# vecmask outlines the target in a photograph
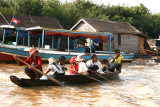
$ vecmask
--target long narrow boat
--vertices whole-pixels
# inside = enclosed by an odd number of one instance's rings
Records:
[[[51,57],[54,57],[55,59],[59,59],[62,55],[66,57],[67,60],[71,59],[71,57],[76,56],[79,54],[82,54],[86,60],[89,60],[92,53],[93,45],[93,40],[97,39],[101,41],[102,42],[108,42],[109,46],[108,47],[108,51],[95,51],[95,53],[98,57],[99,60],[105,59],[109,59],[109,58],[114,56],[114,54],[115,53],[111,52],[111,46],[112,38],[114,37],[112,33],[106,32],[107,33],[88,32],[83,32],[66,30],[58,29],[41,28],[41,27],[21,29],[20,28],[16,28],[2,27],[4,29],[4,33],[2,42],[0,45],[0,60],[4,61],[15,61],[13,57],[13,55],[17,55],[16,54],[23,58],[25,58],[29,56],[29,55],[28,51],[32,48],[33,48],[32,44],[30,42],[31,37],[34,36],[32,37],[36,36],[38,43],[38,47],[36,47],[39,51],[39,56],[43,59],[41,60],[46,60]],[[77,41],[78,40],[82,38],[90,38],[90,52],[80,51],[78,52],[76,51]],[[15,38],[16,42],[14,42],[14,44],[10,45],[8,44],[4,44],[6,43],[5,39],[7,36],[6,32],[8,31],[11,32],[12,30],[16,32],[17,34]],[[60,49],[60,43],[65,41],[61,41],[61,38],[65,38],[66,40],[67,49],[65,49],[62,51],[58,51],[57,49]],[[131,59],[134,57],[134,53],[126,54],[122,52],[121,53],[124,57],[124,59]],[[50,42],[52,42],[48,45],[52,47],[48,49],[45,48],[45,38],[49,38]],[[59,38],[58,39],[57,47],[59,48],[55,49],[54,48],[55,38]],[[20,38],[23,38],[23,45],[19,45],[18,43],[18,39]],[[74,44],[71,44],[70,39],[74,40]],[[24,44],[28,43],[28,46],[24,45]],[[29,41],[25,41],[25,37],[27,40]],[[72,45],[72,51],[70,48]],[[41,35],[39,36],[36,35]]]
[[[11,45],[3,44],[1,45],[0,46],[0,61],[14,61],[16,60],[12,57],[15,55],[17,55],[21,58],[24,59],[28,57],[29,57],[29,49],[30,49],[32,48],[28,48],[23,46],[13,46]],[[86,60],[89,60],[90,58],[90,54],[82,53],[74,52],[70,52],[68,55],[68,52],[60,51],[55,51],[49,50],[39,49],[39,56],[43,59],[41,60],[46,61],[49,59],[47,58],[54,57],[55,59],[59,59],[61,56],[65,56],[68,60],[72,58],[73,56],[77,56],[78,54],[82,54]],[[114,56],[114,53],[102,53],[96,52],[98,53],[94,53],[97,55],[99,60],[108,59],[109,59],[109,58]],[[122,56],[123,54],[124,60],[126,60],[127,61],[133,58],[134,55],[133,54],[129,54],[121,53]]]
[[[11,81],[15,84],[21,87],[25,87],[40,86],[58,86],[57,84],[50,80],[33,80],[29,79],[19,78],[15,76],[11,75],[10,78]],[[68,86],[75,85],[85,84],[89,83],[96,82],[98,81],[89,78],[83,75],[64,75],[62,76],[56,76],[55,79],[59,80],[61,82],[65,85],[70,85]],[[118,71],[116,72],[103,74],[99,74],[109,80],[113,80],[119,78],[119,73]],[[99,80],[103,81],[106,80],[101,77],[97,75],[93,74],[91,75],[89,75],[89,76]]]

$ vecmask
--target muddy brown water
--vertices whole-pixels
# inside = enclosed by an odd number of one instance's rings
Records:
[[[10,75],[15,75],[19,77],[28,78],[22,70],[24,66],[17,66],[16,64],[12,64],[0,63],[0,86],[1,84],[0,93],[0,107],[24,107],[29,106],[29,107],[33,106],[46,107],[87,107],[115,107],[140,107],[138,106],[147,107],[160,107],[160,64],[152,61],[145,62],[145,61],[139,62],[141,61],[134,61],[131,63],[124,63],[123,66],[122,72],[119,79],[111,81],[106,81],[104,84],[100,83],[94,83],[85,85],[73,86],[62,87],[46,86],[39,87],[23,88],[17,86],[10,81],[9,78]],[[48,68],[46,63],[43,67],[44,71]],[[67,65],[68,69],[71,65]]]

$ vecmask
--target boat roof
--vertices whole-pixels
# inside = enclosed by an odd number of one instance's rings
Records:
[[[103,42],[107,42],[109,37],[109,36],[114,37],[113,34],[114,33],[106,32],[101,33],[99,32],[90,32],[74,31],[62,29],[54,29],[48,28],[38,27],[34,27],[32,28],[28,28],[25,30],[29,30],[31,33],[32,34],[42,33],[41,34],[43,33],[39,31],[45,30],[43,31],[45,31],[45,36],[61,36],[70,37],[71,39],[83,37],[84,38],[89,38],[94,39],[98,38],[102,40]]]
[[[0,25],[0,28],[16,28],[14,26],[10,25]]]
[[[14,28],[8,25],[9,26],[2,26],[1,28],[9,29],[10,28],[14,29],[18,31],[23,31],[21,32],[26,31],[24,32],[29,31],[31,35],[41,35],[41,36],[43,35],[43,31],[45,31],[45,36],[55,36],[60,37],[58,36],[70,37],[71,39],[75,39],[75,38],[77,39],[82,37],[85,38],[97,39],[98,38],[102,40],[103,42],[107,42],[109,37],[110,35],[110,37],[114,37],[113,34],[114,33],[106,32],[90,32],[74,31],[62,29],[58,29],[46,28],[39,26],[32,27],[28,28]]]

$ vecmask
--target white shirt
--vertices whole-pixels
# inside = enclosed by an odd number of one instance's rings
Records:
[[[56,71],[59,75],[60,73],[64,73],[64,71],[62,70],[62,68],[57,64],[57,67],[54,64],[50,64],[48,67],[50,69],[52,70],[49,72],[50,75],[53,75]],[[59,67],[57,68],[57,67]],[[58,69],[59,68],[59,69]]]
[[[100,68],[96,71],[99,73],[103,72],[102,71],[102,63],[101,65],[100,61],[97,60],[97,62],[93,63],[92,60],[88,60],[86,63],[87,67],[94,66],[92,65],[96,65]]]
[[[87,74],[88,69],[85,63],[84,62],[80,62],[79,65],[78,69],[78,73],[84,72],[84,74]]]

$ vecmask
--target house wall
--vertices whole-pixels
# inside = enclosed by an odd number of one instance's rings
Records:
[[[121,45],[118,45],[118,35],[113,35],[115,36],[114,39],[111,44],[111,51],[114,51],[114,49],[118,49],[122,52],[125,52],[127,50],[129,52],[134,53],[138,53],[138,46],[139,40],[137,35],[127,34],[121,34]],[[108,51],[107,48],[108,50],[109,43],[107,42],[106,44],[104,41],[103,47],[104,45],[103,49]]]
[[[72,30],[80,31],[93,32],[95,32],[89,25],[84,23],[85,22],[80,22],[82,23],[79,23],[77,27]]]
[[[111,44],[111,51],[114,51],[114,49],[120,49],[121,52],[123,52],[127,50],[129,52],[134,53],[138,53],[138,48],[139,40],[137,35],[129,34],[121,34],[121,45],[118,45],[118,35],[113,35],[115,36]],[[84,23],[85,22],[82,22],[77,25],[79,26],[76,26],[73,30],[81,31],[94,32],[95,32],[89,25]],[[109,42],[103,42],[103,50],[108,51],[109,47]],[[89,42],[88,45],[90,45]]]
[[[103,49],[104,51],[108,51],[109,49],[109,42],[103,42]],[[111,43],[111,51],[114,51],[114,46],[115,48],[114,41],[114,37],[113,40]]]
[[[95,32],[89,25],[83,22],[81,22],[77,25],[79,26],[76,26],[73,30],[79,31],[90,32]],[[90,39],[89,38],[85,39],[87,40],[86,46],[90,47]]]

